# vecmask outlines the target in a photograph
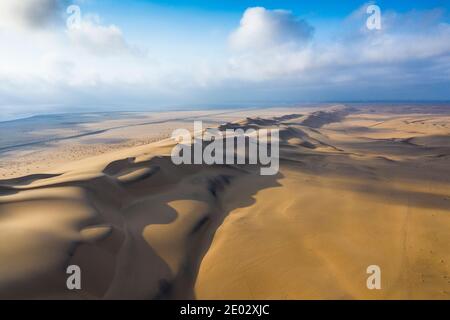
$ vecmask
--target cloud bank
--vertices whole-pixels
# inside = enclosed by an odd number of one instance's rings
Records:
[[[131,105],[156,106],[164,104],[225,103],[231,101],[261,101],[269,98],[275,101],[389,99],[450,99],[447,88],[450,83],[450,25],[443,20],[443,11],[433,10],[424,12],[412,11],[408,13],[383,12],[383,28],[377,32],[365,28],[366,15],[364,6],[351,13],[324,37],[317,37],[316,32],[321,28],[287,10],[270,10],[262,7],[248,8],[223,41],[226,50],[217,49],[218,55],[197,58],[184,54],[187,48],[179,47],[175,55],[156,55],[151,51],[159,43],[149,43],[147,47],[140,47],[127,42],[127,34],[117,25],[105,23],[97,13],[84,13],[79,28],[66,28],[66,2],[55,0],[1,0],[0,5],[0,84],[0,106],[11,109],[15,106],[61,105],[94,106]]]
[[[323,42],[311,40],[311,32],[298,32],[299,25],[288,24],[293,33],[281,32],[287,37],[279,37],[277,32],[265,32],[274,29],[285,29],[284,23],[273,23],[273,16],[279,15],[278,11],[271,12],[272,19],[245,19],[249,9],[245,14],[240,26],[232,36],[232,43],[238,35],[239,43],[252,44],[253,35],[260,35],[263,40],[256,36],[258,45],[252,48],[256,49],[230,58],[230,65],[234,71],[233,76],[259,81],[277,78],[288,78],[306,83],[312,83],[320,80],[322,84],[331,83],[357,83],[371,80],[375,84],[389,80],[400,82],[414,80],[420,82],[444,77],[447,81],[450,75],[437,70],[449,70],[450,46],[450,25],[439,21],[440,16],[437,12],[413,13],[401,15],[388,12],[383,21],[385,25],[381,31],[371,31],[363,27],[366,17],[365,10],[357,10],[344,22],[340,33],[336,33],[333,39]],[[301,30],[311,30],[306,22],[302,22]],[[418,23],[427,21],[426,25],[410,25],[412,20]],[[303,46],[282,44],[306,44]],[[263,49],[261,43],[268,44]],[[291,16],[289,21],[296,21]],[[289,13],[282,12],[283,17]]]

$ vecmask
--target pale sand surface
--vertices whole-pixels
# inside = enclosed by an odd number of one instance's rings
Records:
[[[55,115],[42,116],[0,123],[0,179],[6,179],[45,172],[65,163],[109,152],[147,144],[170,137],[174,129],[181,128],[192,130],[194,121],[202,121],[204,125],[214,127],[225,122],[235,121],[247,117],[271,117],[291,112],[288,108],[267,108],[263,109],[234,109],[195,111],[147,112],[128,112]],[[309,107],[302,110],[312,110],[318,107]]]
[[[137,117],[92,122],[51,133],[57,136],[71,136],[75,132],[124,126],[98,134],[58,141],[10,150],[2,154],[3,173],[0,188],[0,298],[176,299],[180,298],[223,299],[450,299],[450,108],[415,107],[391,108],[386,106],[355,109],[340,107],[329,108],[322,112],[312,109],[219,110],[161,114],[141,114]],[[249,165],[239,166],[173,165],[169,156],[174,143],[169,139],[149,143],[165,137],[176,127],[192,128],[192,121],[200,119],[212,127],[232,120],[235,124],[222,127],[280,128],[280,173],[275,176],[259,176],[259,168]],[[82,291],[67,291],[65,269],[74,263],[82,268]],[[366,268],[370,265],[380,265],[382,272],[382,290],[368,290]],[[16,170],[6,165],[27,157],[29,167],[21,163]],[[90,144],[83,139],[97,139]],[[260,122],[256,117],[272,120]],[[160,120],[164,123],[143,124]],[[86,151],[85,144],[94,148]]]

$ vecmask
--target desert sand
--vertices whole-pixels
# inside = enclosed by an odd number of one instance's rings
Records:
[[[80,128],[57,128],[50,135],[65,139],[47,141],[42,139],[29,150],[20,147],[23,141],[14,141],[15,148],[3,150],[0,188],[0,298],[15,299],[450,299],[450,108],[427,106],[374,106],[360,107],[334,106],[321,109],[289,108],[166,114],[157,119],[147,114],[131,119],[111,119],[83,124],[83,132],[106,130],[94,135],[79,136]],[[191,127],[194,119],[201,119],[209,126],[233,127],[276,128],[280,129],[280,172],[274,176],[261,176],[256,165],[174,165],[169,156],[175,142],[168,137],[173,128]],[[82,291],[69,291],[66,287],[66,267],[77,264],[82,269]],[[366,267],[377,264],[382,269],[382,290],[368,290]],[[89,151],[84,150],[80,139],[98,139]],[[55,160],[44,161],[52,153]]]

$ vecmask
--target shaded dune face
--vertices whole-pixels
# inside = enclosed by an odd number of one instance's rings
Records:
[[[280,129],[280,173],[274,176],[261,176],[257,165],[173,165],[169,155],[174,143],[169,140],[69,164],[58,172],[0,181],[0,298],[67,299],[365,299],[426,298],[449,299],[450,215],[449,117],[444,114],[421,115],[378,113],[341,107],[306,114],[292,113],[268,119],[251,118],[223,125],[218,129]],[[66,287],[66,267],[75,264],[82,269],[82,290],[70,292]],[[370,291],[366,286],[366,268],[373,264],[381,266],[383,290]]]
[[[0,278],[0,298],[7,298],[130,299],[196,298],[193,289],[200,263],[212,240],[215,231],[229,212],[222,209],[222,194],[246,175],[258,177],[257,168],[235,168],[231,166],[175,166],[169,156],[150,156],[119,159],[107,164],[101,172],[85,172],[81,170],[60,175],[45,175],[41,179],[31,176],[2,182],[3,191],[0,206],[2,236]],[[81,267],[83,283],[82,290],[73,292],[66,289],[66,267],[74,264]],[[234,205],[250,206],[254,201],[252,197],[259,189],[277,186],[276,177],[272,177],[242,191],[243,199]]]

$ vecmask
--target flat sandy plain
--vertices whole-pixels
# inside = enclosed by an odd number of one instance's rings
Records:
[[[342,106],[315,108],[276,108],[241,110],[182,111],[176,112],[52,115],[0,123],[0,298],[17,299],[364,299],[450,299],[450,106],[419,105],[413,106]],[[195,119],[210,127],[275,128],[280,129],[280,172],[274,176],[261,176],[257,167],[250,165],[174,165],[169,156],[175,142],[168,138],[175,128],[191,128]],[[66,267],[75,264],[82,269],[82,290],[70,292],[66,287]],[[368,265],[380,265],[382,274],[382,290],[367,290]]]

